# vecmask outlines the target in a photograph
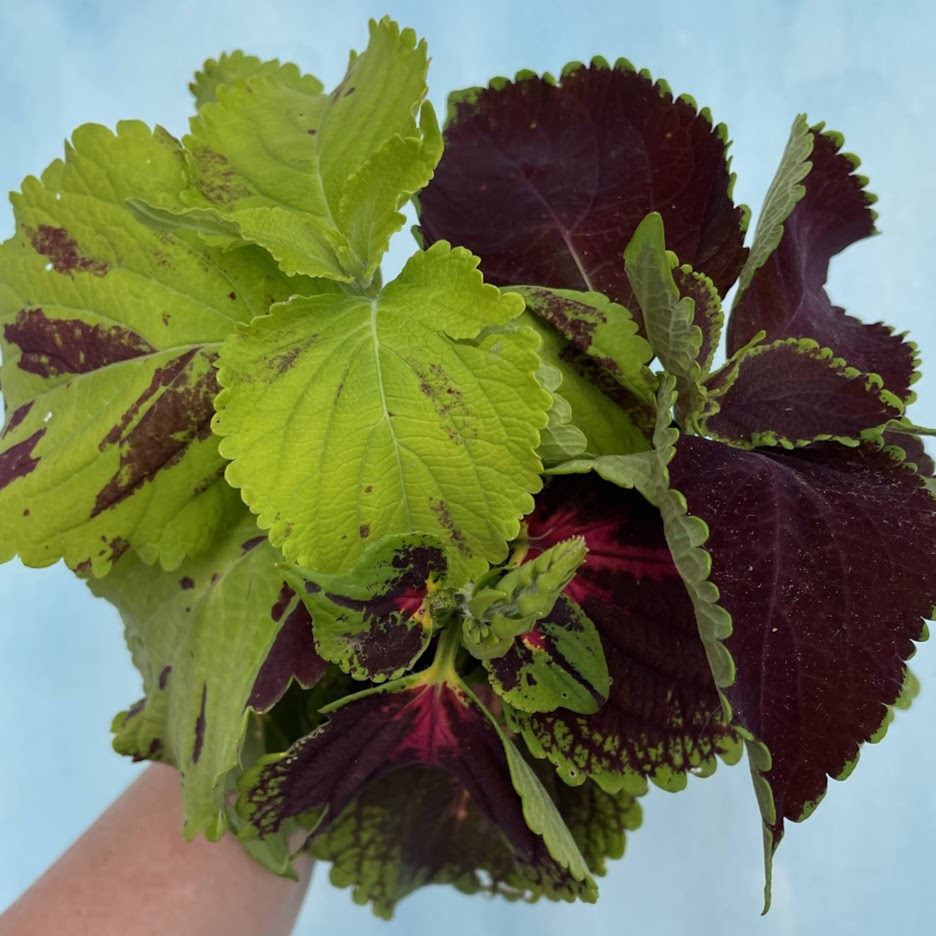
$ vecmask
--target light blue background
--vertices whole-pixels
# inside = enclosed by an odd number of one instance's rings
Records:
[[[797,111],[846,133],[848,149],[861,155],[877,195],[883,236],[856,246],[833,264],[830,294],[854,313],[911,330],[925,353],[936,348],[931,282],[936,240],[936,90],[929,65],[936,9],[924,0],[890,5],[872,0],[681,2],[461,2],[222,0],[144,2],[0,0],[0,189],[10,191],[61,153],[62,141],[79,123],[136,117],[182,134],[191,108],[186,82],[204,58],[239,46],[262,56],[293,60],[331,85],[340,78],[349,47],[364,47],[367,18],[388,12],[429,39],[431,97],[441,109],[447,92],[524,68],[558,71],[568,60],[624,56],[668,80],[676,93],[689,92],[732,130],[737,199],[758,209]],[[319,874],[296,932],[394,933],[501,934],[534,927],[542,935],[582,927],[592,934],[861,934],[930,932],[936,776],[936,648],[924,646],[914,664],[925,689],[911,713],[899,717],[882,745],[866,748],[854,776],[837,785],[808,824],[790,827],[775,864],[774,908],[761,920],[761,830],[746,768],[724,769],[675,797],[654,789],[645,800],[645,825],[630,838],[627,856],[612,867],[597,906],[515,906],[429,888],[404,902],[390,926],[377,921]],[[132,778],[137,768],[110,751],[108,721],[141,691],[123,646],[118,617],[60,568],[38,572],[10,563],[0,575],[0,908],[16,897]],[[936,422],[936,379],[919,383],[915,420]],[[393,272],[413,246],[401,233],[384,272]],[[0,238],[13,233],[12,212],[0,206]]]

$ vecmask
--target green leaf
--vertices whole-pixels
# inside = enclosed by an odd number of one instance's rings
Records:
[[[520,312],[519,299],[483,285],[476,259],[463,249],[438,244],[413,256],[400,275],[375,298],[325,296],[295,299],[235,334],[222,350],[215,431],[225,437],[220,450],[232,460],[226,476],[258,515],[260,524],[291,561],[324,572],[336,572],[355,560],[370,541],[391,534],[418,531],[440,537],[452,550],[453,573],[464,582],[507,557],[507,543],[517,535],[520,518],[533,507],[531,492],[539,491],[541,465],[535,453],[551,400],[536,379],[538,337],[529,329],[472,340],[486,323],[506,322]]]
[[[649,449],[654,413],[644,402],[631,394],[590,358],[579,351],[554,329],[526,310],[517,322],[533,328],[541,338],[540,355],[543,364],[556,368],[562,373],[561,396],[572,409],[570,424],[581,431],[585,437],[587,454],[598,456]]]
[[[146,701],[115,718],[118,751],[138,758],[163,759],[175,765],[182,774],[186,837],[192,839],[202,830],[209,839],[218,839],[225,829],[224,798],[226,776],[237,768],[248,719],[248,701],[260,670],[295,599],[283,582],[279,553],[258,537],[254,519],[243,511],[212,552],[187,561],[174,573],[145,565],[133,552],[119,560],[107,578],[88,582],[94,594],[115,604],[124,620],[127,643],[143,679]]]
[[[495,584],[475,590],[468,602],[463,628],[465,647],[480,660],[504,655],[512,645],[514,637],[532,630],[536,622],[550,613],[559,596],[572,579],[584,559],[587,551],[582,537],[575,537],[557,544],[531,560],[510,571]]]
[[[654,379],[647,366],[652,357],[651,346],[639,333],[638,326],[628,310],[600,293],[530,286],[510,288],[523,296],[529,311],[555,329],[580,352],[587,355],[639,400],[649,404],[653,401]]]
[[[152,207],[181,215],[182,223],[198,225],[209,237],[221,234],[231,243],[250,242],[266,247],[288,274],[302,273],[347,282],[370,283],[391,236],[405,222],[399,208],[428,182],[442,152],[442,140],[431,105],[425,102],[427,59],[425,41],[417,42],[415,33],[386,19],[371,23],[369,47],[360,55],[353,54],[342,82],[327,96],[318,80],[287,64],[274,71],[266,64],[235,84],[215,87],[216,103],[204,102],[186,140],[192,184],[179,201],[155,203]],[[241,78],[246,68],[242,59],[233,70]]]
[[[184,159],[178,143],[163,130],[151,131],[139,122],[124,122],[116,133],[91,124],[77,130],[63,160],[52,163],[40,180],[30,177],[13,197],[17,234],[0,247],[0,321],[3,327],[3,392],[10,417],[0,447],[0,560],[18,553],[27,565],[44,566],[63,558],[70,565],[101,575],[129,543],[147,560],[174,567],[187,555],[205,548],[233,502],[221,477],[224,465],[209,427],[217,387],[214,364],[222,342],[234,329],[297,289],[317,291],[311,280],[288,281],[264,253],[253,247],[224,256],[188,233],[157,233],[136,221],[123,204],[133,194],[148,197],[177,194],[183,185]]]
[[[795,118],[781,162],[768,190],[756,226],[753,244],[739,277],[739,284],[734,301],[735,307],[749,285],[754,274],[763,265],[778,246],[783,235],[784,223],[805,193],[805,188],[801,183],[813,167],[810,161],[815,139],[804,114],[800,114]]]
[[[448,563],[439,539],[417,534],[406,534],[386,537],[369,545],[346,574],[327,575],[293,567],[286,570],[286,578],[300,595],[313,620],[317,653],[356,679],[380,681],[397,679],[410,669],[426,648],[433,634],[434,623],[429,597],[445,578]]]
[[[560,707],[583,714],[595,713],[607,699],[610,685],[610,676],[599,636],[594,624],[576,604],[561,594],[550,613],[534,623],[530,630],[517,636],[506,655],[483,661],[494,689],[510,706],[529,712],[550,712]]]
[[[208,59],[204,64],[201,71],[196,72],[194,80],[189,84],[189,89],[196,101],[196,105],[199,110],[206,104],[215,103],[218,97],[217,91],[220,86],[229,86],[252,77],[267,75],[275,75],[281,68],[278,60],[264,61],[254,56],[246,55],[240,49],[230,53],[224,53],[217,59]]]
[[[557,367],[544,360],[538,369],[537,376],[540,383],[552,396],[552,404],[548,413],[548,424],[541,434],[540,444],[537,453],[544,465],[555,464],[582,454],[588,446],[588,441],[583,431],[573,424],[573,411],[570,403],[558,391],[563,381],[563,372]]]

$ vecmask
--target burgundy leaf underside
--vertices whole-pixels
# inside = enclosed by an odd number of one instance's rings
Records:
[[[728,354],[732,354],[752,340],[758,331],[764,330],[769,341],[790,337],[812,338],[860,371],[880,375],[887,389],[906,400],[915,366],[913,348],[883,324],[865,324],[832,304],[824,288],[831,258],[852,244],[874,233],[873,198],[863,191],[862,180],[853,174],[854,162],[840,152],[837,139],[814,131],[813,167],[804,180],[805,193],[785,223],[780,244],[754,276],[730,317],[728,332]]]
[[[556,476],[538,497],[535,511],[526,520],[531,556],[571,536],[583,535],[590,552],[565,593],[583,609],[599,631],[611,677],[610,698],[596,714],[584,717],[561,709],[549,714],[516,715],[550,758],[571,759],[578,779],[582,773],[630,778],[629,788],[636,789],[646,775],[664,783],[718,754],[738,747],[733,732],[726,724],[697,629],[693,608],[668,551],[659,512],[636,493],[589,475]]]
[[[325,819],[315,834],[323,834],[342,811],[372,784],[400,770],[416,766],[441,768],[459,781],[459,802],[471,801],[504,835],[529,881],[557,891],[577,893],[587,886],[575,880],[550,857],[541,838],[530,830],[524,818],[521,802],[512,784],[503,743],[485,713],[457,687],[445,683],[420,683],[395,691],[376,691],[352,700],[332,711],[324,725],[293,745],[285,757],[264,767],[253,785],[243,794],[241,808],[262,835],[274,833],[286,818],[326,806]]]
[[[888,705],[899,699],[908,660],[936,601],[936,505],[918,477],[875,446],[848,447],[826,441],[787,454],[772,450],[741,451],[698,437],[682,437],[670,467],[672,487],[685,495],[689,513],[700,517],[710,527],[706,547],[712,558],[711,579],[720,591],[720,602],[733,618],[733,633],[725,643],[736,663],[736,682],[724,690],[736,721],[768,747],[773,765],[765,775],[772,789],[778,817],[771,829],[775,845],[782,835],[783,819],[802,820],[825,793],[828,776],[842,776],[857,759],[860,744],[872,738],[885,720]]]
[[[420,223],[427,245],[441,238],[466,247],[479,256],[486,279],[498,285],[538,284],[551,287],[599,291],[628,307],[640,323],[639,312],[624,271],[623,253],[639,223],[651,211],[662,213],[671,250],[684,262],[711,277],[722,296],[735,280],[745,259],[742,210],[732,205],[725,143],[705,115],[632,69],[595,63],[566,72],[556,84],[532,75],[455,99],[454,115],[445,132],[445,149],[433,180],[420,196]]]

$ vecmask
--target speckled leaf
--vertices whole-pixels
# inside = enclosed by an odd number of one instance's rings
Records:
[[[653,399],[654,381],[648,365],[653,355],[650,344],[638,334],[638,327],[628,310],[599,293],[526,286],[512,289],[523,297],[530,312],[556,330],[578,351],[588,356],[599,367],[606,371],[639,400],[649,404]]]
[[[2,373],[7,419],[0,446],[0,560],[18,554],[29,565],[48,565],[63,557],[69,565],[101,575],[129,543],[147,559],[173,568],[188,554],[205,548],[231,501],[220,479],[224,464],[209,428],[217,386],[214,365],[221,343],[235,328],[298,288],[316,289],[310,281],[288,283],[265,254],[253,248],[225,256],[186,234],[158,234],[134,220],[123,205],[127,196],[178,192],[183,185],[184,162],[178,143],[163,131],[130,121],[119,125],[117,135],[92,124],[77,130],[64,160],[53,163],[39,180],[29,177],[13,200],[18,231],[0,250],[0,318],[4,360]]]
[[[583,859],[549,798],[510,741],[506,739],[475,698],[456,682],[439,680],[432,670],[349,698],[327,710],[329,722],[282,754],[269,756],[243,777],[239,812],[253,824],[261,837],[275,833],[286,818],[325,807],[324,819],[314,835],[323,835],[340,814],[370,788],[376,798],[387,785],[371,787],[406,767],[441,768],[457,780],[459,796],[452,799],[466,809],[469,800],[499,829],[523,875],[548,895],[594,899],[595,891]],[[355,869],[345,881],[365,888],[368,898],[384,902],[383,913],[390,910],[392,890],[371,884],[377,871],[361,867],[373,856],[365,850],[352,858]],[[378,840],[370,848],[384,854],[395,844]],[[486,861],[503,862],[503,852],[499,849]],[[326,850],[335,848],[326,838]],[[367,833],[381,835],[380,828]]]
[[[508,546],[541,483],[536,449],[551,400],[536,379],[538,337],[528,329],[472,340],[485,324],[507,321],[521,312],[521,300],[483,284],[471,254],[439,244],[411,258],[401,274],[375,298],[325,296],[294,300],[236,333],[222,350],[215,431],[224,437],[220,451],[233,461],[226,473],[290,560],[325,573],[345,569],[372,541],[391,534],[419,531],[441,537],[452,550],[451,561],[463,581],[506,557]]]
[[[433,635],[433,620],[428,597],[445,580],[447,570],[445,551],[437,538],[417,534],[390,536],[369,545],[346,574],[328,575],[293,567],[286,570],[286,577],[300,595],[314,622],[315,645],[320,655],[357,679],[379,682],[402,676],[422,654]]]
[[[611,682],[600,639],[594,625],[570,599],[561,595],[550,612],[535,623],[531,629],[517,636],[505,655],[483,661],[494,689],[510,706],[528,712],[551,712],[559,708],[583,714],[595,713],[607,699]]]
[[[602,456],[649,449],[655,412],[653,408],[628,391],[603,368],[565,339],[553,328],[526,310],[516,321],[535,330],[541,339],[539,352],[541,361],[558,369],[562,376],[561,395],[571,408],[571,425],[579,429],[585,437],[586,447],[582,454]]]
[[[783,235],[775,249],[754,272],[747,290],[740,294],[730,317],[728,331],[728,353],[732,355],[763,329],[769,341],[792,337],[811,338],[861,372],[880,375],[886,388],[902,400],[908,400],[916,366],[915,348],[882,324],[865,324],[832,304],[824,288],[831,258],[850,245],[874,233],[875,214],[870,207],[876,199],[863,190],[867,180],[854,173],[859,160],[840,151],[842,138],[817,126],[810,131],[813,138],[812,167],[802,184],[806,192],[783,223]]]
[[[473,89],[451,96],[444,153],[432,182],[420,196],[420,224],[427,243],[442,238],[467,247],[482,257],[484,274],[497,284],[537,284],[550,287],[599,291],[638,315],[620,257],[641,220],[652,210],[662,213],[669,239],[667,246],[684,261],[711,277],[722,295],[734,282],[747,254],[742,244],[747,212],[733,205],[724,126],[712,127],[710,115],[686,98],[674,99],[667,86],[620,59],[613,68],[599,58],[588,66],[572,62],[557,81],[523,72],[513,82],[498,78],[488,89]]]
[[[154,217],[195,227],[212,238],[220,235],[229,244],[248,242],[266,247],[288,274],[300,273],[343,281],[370,282],[392,235],[405,222],[399,208],[428,182],[441,153],[442,140],[430,103],[425,103],[427,58],[425,41],[417,42],[415,33],[386,19],[370,23],[369,47],[360,55],[352,54],[344,79],[329,95],[318,80],[287,64],[274,71],[265,65],[235,84],[212,88],[216,101],[203,103],[184,142],[189,154],[190,187],[174,202],[165,199],[150,204]]]
[[[871,434],[880,436],[888,422],[902,416],[904,408],[900,400],[885,390],[879,377],[861,373],[809,339],[787,339],[750,348],[727,366],[730,372],[727,379],[719,379],[718,390],[710,394],[699,422],[702,432],[711,438],[742,447],[782,445],[789,448],[831,438],[856,441]]]
[[[139,758],[168,760],[182,772],[186,838],[192,838],[202,831],[210,840],[219,838],[225,827],[223,798],[226,774],[237,768],[248,717],[248,708],[262,666],[298,600],[284,583],[278,553],[259,537],[252,517],[241,510],[241,519],[227,530],[212,553],[188,560],[173,573],[145,565],[131,552],[116,563],[108,578],[90,581],[92,592],[116,605],[124,619],[126,636],[135,664],[143,676],[145,702],[115,719],[119,751]]]
[[[717,675],[735,722],[749,740],[755,783],[767,831],[768,857],[782,836],[784,819],[801,820],[810,814],[826,792],[827,776],[843,778],[855,767],[861,743],[879,738],[888,720],[888,706],[899,703],[907,678],[904,662],[925,634],[923,618],[931,616],[936,599],[936,504],[919,477],[895,460],[891,452],[866,443],[854,449],[827,441],[788,453],[767,450],[743,451],[700,438],[682,437],[669,468],[671,483],[700,529],[720,607],[731,616],[722,640],[731,665]]]
[[[611,678],[609,699],[596,714],[585,716],[561,710],[548,714],[512,713],[512,719],[533,751],[554,761],[566,782],[581,783],[589,775],[606,791],[638,793],[645,787],[645,776],[667,789],[682,789],[689,771],[705,775],[715,770],[715,754],[732,763],[740,756],[740,742],[726,722],[696,626],[692,605],[675,568],[667,546],[659,512],[635,491],[624,490],[591,474],[554,478],[537,500],[537,510],[526,520],[526,536],[531,551],[547,548],[558,539],[572,535],[584,536],[590,554],[565,593],[584,610],[598,630]]]

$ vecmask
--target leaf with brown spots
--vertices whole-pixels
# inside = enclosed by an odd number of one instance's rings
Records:
[[[295,299],[233,334],[222,349],[215,430],[222,437],[221,452],[231,461],[226,474],[290,561],[325,574],[346,570],[373,540],[417,531],[439,537],[449,550],[454,584],[461,584],[507,557],[507,542],[518,534],[520,517],[532,507],[532,493],[540,489],[539,431],[546,426],[551,397],[537,381],[539,338],[528,328],[478,337],[486,326],[507,323],[523,310],[520,298],[485,285],[469,252],[439,244],[410,258],[402,273],[376,296],[334,295]]]
[[[314,652],[310,622],[298,598],[283,582],[281,555],[264,541],[247,551],[242,546],[256,534],[254,519],[241,508],[210,553],[186,561],[175,573],[147,565],[131,552],[116,562],[108,578],[88,582],[93,592],[116,606],[123,617],[127,642],[144,682],[145,701],[115,718],[116,749],[137,759],[156,759],[170,762],[182,771],[186,837],[190,838],[202,831],[213,840],[224,831],[223,798],[226,777],[238,767],[250,707],[267,709],[281,696],[293,676],[310,686],[325,672],[325,664]]]
[[[210,427],[217,387],[214,364],[220,344],[231,331],[295,289],[261,251],[251,248],[226,257],[189,233],[156,232],[136,221],[123,204],[131,195],[177,194],[183,185],[184,156],[178,143],[162,130],[152,132],[141,123],[123,123],[115,135],[98,125],[78,129],[63,161],[53,162],[40,179],[28,178],[14,200],[16,235],[0,247],[0,341],[3,387],[8,419],[0,444],[0,560],[18,554],[27,565],[48,565],[63,557],[71,567],[103,575],[127,542],[149,560],[176,567],[186,555],[208,546],[219,523],[236,502],[221,480],[224,465]]]

